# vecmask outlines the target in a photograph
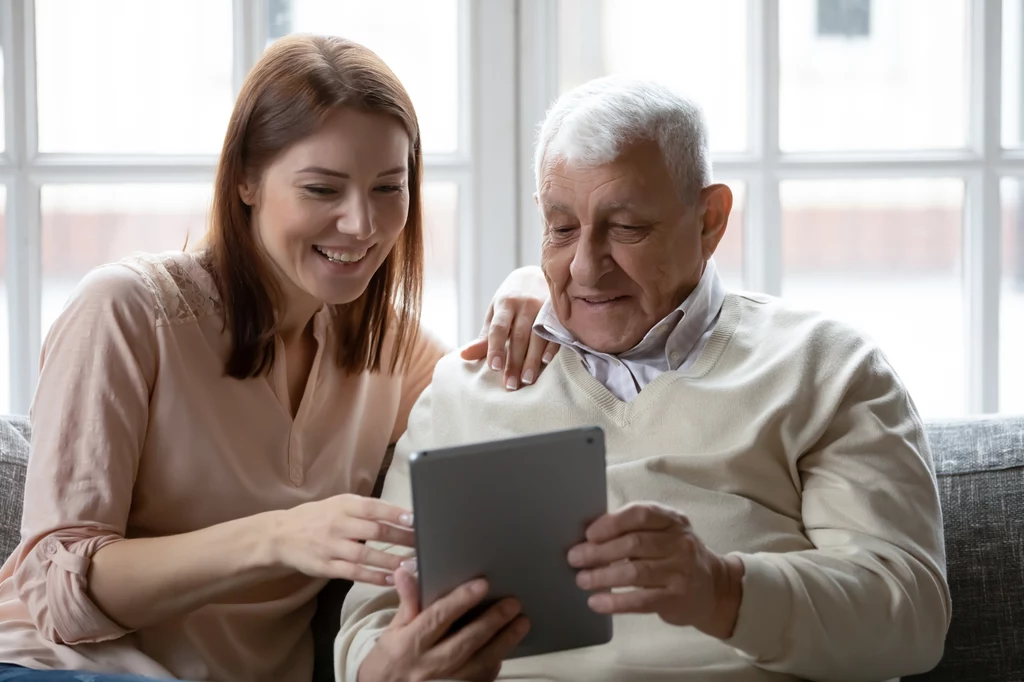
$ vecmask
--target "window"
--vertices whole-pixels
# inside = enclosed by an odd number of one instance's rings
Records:
[[[459,57],[459,4],[454,0],[397,0],[389,3],[386,13],[378,3],[354,0],[279,0],[268,5],[270,25],[276,27],[270,35],[271,40],[291,32],[332,34],[351,39],[372,49],[393,69],[408,91],[416,108],[426,160],[426,183],[423,195],[427,261],[422,318],[424,326],[451,347],[458,343],[458,262],[459,196],[470,181],[470,164],[460,152],[461,111]],[[444,165],[449,177],[442,181],[430,171],[433,164]]]
[[[0,0],[0,252],[0,411],[26,412],[34,390],[40,344],[71,293],[88,270],[141,251],[177,250],[201,237],[206,228],[216,162],[237,89],[263,46],[293,31],[338,34],[357,40],[379,53],[403,80],[417,107],[425,150],[424,207],[427,256],[423,323],[449,346],[466,339],[469,325],[460,316],[466,289],[460,289],[461,234],[469,224],[471,161],[468,153],[463,31],[466,2],[443,0],[429,3],[395,0],[384,13],[378,4],[351,0],[268,0],[265,4],[215,0],[30,0]],[[32,27],[31,40],[20,28]]]
[[[8,325],[9,325],[6,256],[7,252],[6,243],[6,187],[0,184],[0,252],[3,256],[0,260],[0,415],[10,413],[10,355]]]
[[[1021,274],[1020,178],[1024,176],[1021,42],[1024,34],[1023,0],[1005,0],[998,17],[992,4],[965,0],[814,0],[697,2],[677,1],[558,0],[556,17],[525,15],[520,30],[533,32],[532,51],[558,56],[553,75],[527,55],[521,59],[523,98],[535,89],[547,100],[586,79],[614,72],[657,79],[697,99],[708,117],[716,176],[743,187],[742,218],[735,214],[716,259],[730,284],[783,296],[795,303],[825,310],[859,328],[878,341],[927,418],[1024,409],[1024,368],[1015,349],[1024,346]],[[524,116],[538,117],[540,108],[527,102]],[[537,228],[524,218],[523,240]],[[521,164],[529,157],[524,139]],[[1001,71],[1002,83],[987,76]]]
[[[511,267],[539,260],[539,227],[532,195],[532,148],[537,124],[556,95],[590,78],[613,73],[653,77],[694,97],[706,111],[717,180],[729,184],[736,198],[732,220],[715,259],[729,287],[764,291],[832,312],[877,339],[927,417],[1024,410],[1024,326],[1024,93],[1024,0],[993,3],[964,0],[431,0],[394,0],[385,6],[366,0],[75,0],[0,0],[0,246],[0,410],[27,411],[44,332],[85,270],[135,251],[175,248],[202,232],[218,152],[235,92],[264,46],[292,32],[334,33],[361,42],[380,54],[407,86],[421,120],[425,157],[426,284],[423,322],[450,345],[475,335],[494,287]]]
[[[817,32],[819,36],[864,37],[870,35],[871,13],[871,0],[817,0]]]

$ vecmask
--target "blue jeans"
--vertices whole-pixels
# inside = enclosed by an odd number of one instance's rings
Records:
[[[156,682],[151,678],[127,674],[110,674],[75,671],[41,670],[34,670],[14,665],[0,663],[0,682],[144,682]]]

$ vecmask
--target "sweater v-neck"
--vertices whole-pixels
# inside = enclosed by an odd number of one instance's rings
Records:
[[[665,392],[677,381],[698,378],[707,374],[716,363],[733,335],[740,319],[740,301],[734,293],[726,294],[719,320],[710,338],[695,363],[687,369],[666,372],[654,379],[631,402],[622,401],[592,375],[588,371],[577,353],[563,347],[556,358],[569,381],[594,403],[618,426],[627,426],[659,402]]]

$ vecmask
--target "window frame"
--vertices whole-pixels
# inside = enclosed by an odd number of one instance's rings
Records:
[[[947,151],[783,153],[779,145],[779,95],[780,91],[779,0],[747,0],[748,78],[749,86],[748,153],[712,155],[716,177],[747,183],[747,199],[744,229],[743,287],[777,296],[782,294],[783,275],[781,182],[797,179],[845,180],[893,177],[941,177],[961,179],[965,187],[963,243],[965,330],[951,329],[948,333],[967,334],[967,414],[999,412],[999,354],[1001,275],[1000,178],[1007,176],[1024,176],[1024,149],[1003,149],[1001,142],[1002,93],[1001,89],[1003,0],[967,0],[970,86],[967,148]],[[520,68],[521,118],[521,184],[533,191],[532,156],[533,128],[544,115],[539,102],[549,103],[557,94],[557,0],[521,0],[520,24],[521,42]],[[540,222],[536,209],[524,199],[521,204],[520,237],[521,264],[539,262]]]
[[[217,155],[85,154],[39,153],[38,146],[35,33],[35,0],[0,0],[0,47],[3,51],[5,144],[0,156],[0,184],[6,185],[6,281],[8,300],[10,383],[10,412],[27,413],[38,378],[38,359],[41,347],[42,261],[40,196],[43,185],[123,183],[212,183],[216,171]],[[514,73],[515,1],[507,0],[479,5],[469,0],[459,0],[459,101],[461,128],[456,152],[424,156],[424,182],[453,182],[458,188],[457,248],[458,336],[461,342],[477,335],[491,294],[515,265],[515,214],[506,210],[516,197],[508,192],[501,170],[511,168],[503,160],[515,157],[515,142],[498,119],[502,111],[515,112],[514,91],[507,78]],[[247,73],[260,56],[268,40],[268,0],[232,0],[232,94],[237,95]],[[500,44],[506,57],[504,65],[477,58]],[[490,224],[491,243],[471,227]],[[503,138],[509,149],[500,148]],[[505,114],[514,123],[515,114]]]
[[[783,153],[779,147],[779,0],[748,0],[748,153],[713,155],[716,175],[747,184],[743,286],[779,296],[783,282],[780,183],[792,179],[846,179],[892,177],[953,177],[965,181],[963,261],[966,323],[967,343],[968,413],[991,413],[999,410],[1000,179],[1007,176],[1024,177],[1024,149],[1003,149],[1000,139],[1003,0],[967,1],[970,24],[968,66],[971,79],[968,146],[963,150],[878,153]],[[460,0],[459,103],[462,124],[456,153],[426,155],[424,180],[455,182],[459,191],[457,274],[459,340],[476,337],[493,293],[513,267],[539,263],[541,227],[533,196],[532,152],[537,126],[558,91],[558,0]],[[216,166],[216,155],[181,156],[62,154],[38,154],[36,105],[34,0],[0,0],[0,46],[4,54],[5,147],[0,156],[0,184],[6,185],[6,261],[10,346],[11,412],[27,412],[37,381],[42,293],[40,189],[44,184],[212,182]],[[233,0],[233,84],[235,93],[267,43],[267,0]]]

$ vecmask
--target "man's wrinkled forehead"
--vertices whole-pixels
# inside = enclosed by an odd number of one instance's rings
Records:
[[[619,166],[615,162],[590,166],[560,162],[546,166],[537,195],[538,204],[545,215],[560,213],[574,215],[582,208],[603,213],[619,210],[632,210],[640,208],[642,201],[637,195],[636,177],[630,177],[629,169]]]

